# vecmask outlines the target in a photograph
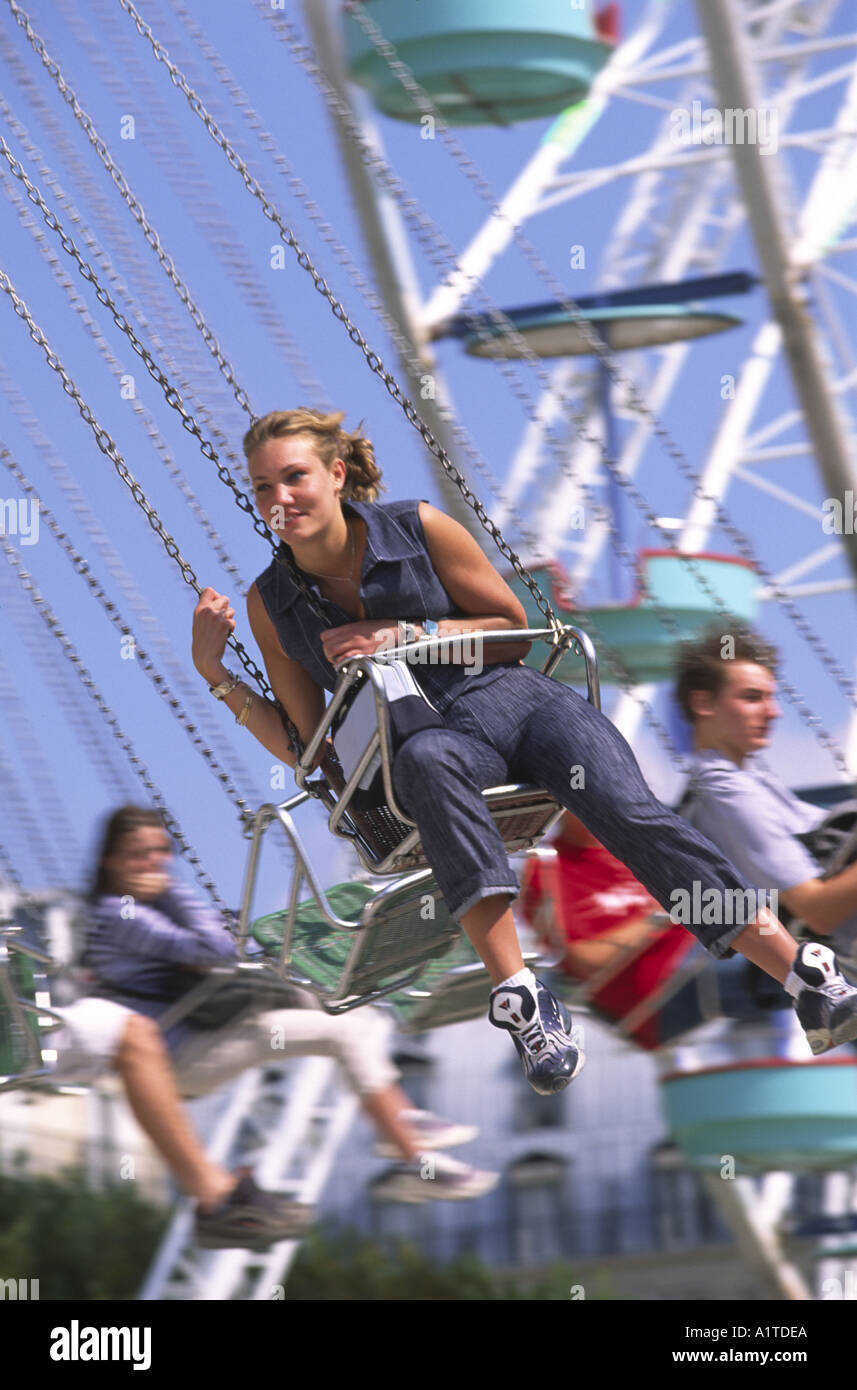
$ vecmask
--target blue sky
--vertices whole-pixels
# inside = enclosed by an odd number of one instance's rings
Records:
[[[278,257],[273,228],[114,0],[32,0],[28,13],[143,207],[258,413],[299,403],[336,404],[351,426],[364,419],[389,486],[385,497],[440,497],[421,443],[288,250]],[[190,663],[190,621],[195,600],[3,295],[0,304],[0,437],[170,680],[188,681],[251,805],[272,798],[271,757],[211,701]],[[140,10],[245,158],[374,349],[396,371],[395,348],[295,196],[299,178],[334,235],[370,279],[371,267],[321,95],[252,1],[143,0]],[[117,802],[121,776],[130,800],[143,792],[70,668],[0,557],[1,753],[9,775],[2,839],[28,888],[80,881],[99,817]],[[0,201],[0,262],[201,580],[235,596],[235,587],[165,468],[139,407],[247,582],[266,566],[269,553],[91,291],[40,220],[39,224],[115,360],[111,369],[6,195]],[[247,422],[135,223],[5,4],[0,9],[0,93],[104,249],[148,324],[136,330],[147,346],[159,338],[236,454]],[[42,522],[36,545],[9,537],[229,903],[237,900],[246,848],[232,807],[183,733]],[[694,347],[666,416],[670,432],[698,468],[723,411],[720,378],[739,371],[765,308],[764,292],[719,303],[746,323]],[[459,251],[487,212],[440,140],[420,140],[418,127],[381,120],[389,155],[399,175]],[[605,269],[599,257],[627,197],[627,187],[611,186],[534,220],[526,230],[550,268],[573,294],[593,291]],[[502,479],[525,423],[523,410],[494,364],[470,359],[451,342],[437,351],[463,420],[483,456]],[[787,620],[767,605],[760,625],[783,649],[788,677],[831,731],[844,735],[849,703]],[[805,546],[805,523],[738,483],[728,499],[735,519],[774,570]],[[644,151],[662,111],[615,102],[582,145],[572,168],[609,164]],[[460,141],[494,188],[503,192],[547,128],[546,123],[458,132]],[[771,760],[793,786],[835,779],[834,765],[791,712],[784,719]],[[802,612],[854,675],[853,596],[802,600]],[[263,148],[198,46],[185,13],[228,67],[288,162],[292,182]],[[690,489],[654,444],[646,455],[639,483],[657,514],[681,515]],[[548,298],[545,286],[521,254],[512,250],[491,272],[486,289],[504,306]],[[343,874],[346,859],[313,808],[304,822],[327,882]],[[779,464],[775,480],[819,506],[826,490],[803,459]],[[663,754],[644,736],[639,755],[659,794],[672,795],[677,781]],[[57,201],[15,125],[0,114],[6,140],[52,207]],[[725,268],[756,270],[758,258],[745,229],[738,231]],[[282,890],[284,860],[270,857],[258,903],[270,908]],[[811,160],[792,154],[783,166],[795,202],[810,173]],[[660,542],[630,508],[625,536],[631,549]],[[522,509],[532,516],[553,483],[546,468],[536,474]],[[781,369],[770,387],[770,411],[794,404],[791,384]],[[694,32],[693,6],[678,7],[667,36],[674,42]],[[437,274],[419,249],[414,258],[424,293]],[[608,593],[608,570],[600,570],[585,598],[596,602]],[[829,111],[821,97],[800,124],[822,123]],[[586,267],[570,270],[568,247],[586,246]],[[18,498],[21,490],[3,470],[0,498]],[[643,6],[626,4],[624,28],[631,31]],[[287,0],[287,15],[303,31],[301,6]],[[837,578],[847,571],[838,558],[818,577]],[[44,824],[44,844],[37,846],[28,816]],[[729,538],[714,532],[709,549],[730,550]],[[84,233],[60,210],[85,255]],[[104,733],[82,735],[84,716]]]

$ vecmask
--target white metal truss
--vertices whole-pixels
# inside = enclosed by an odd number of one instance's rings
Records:
[[[207,1139],[207,1151],[213,1160],[231,1165],[251,1160],[259,1186],[280,1192],[299,1202],[315,1204],[319,1200],[337,1155],[357,1112],[357,1097],[342,1087],[333,1058],[312,1057],[299,1062],[245,1073],[231,1091],[227,1105]],[[193,1205],[187,1198],[180,1201],[139,1295],[142,1301],[268,1301],[282,1298],[285,1281],[300,1244],[299,1240],[280,1241],[262,1255],[239,1249],[200,1251],[193,1242]]]
[[[847,474],[818,468],[816,458],[822,435],[839,459],[853,447],[857,356],[852,299],[856,294],[853,173],[857,158],[854,67],[857,35],[840,0],[760,4],[748,0],[736,12],[742,63],[753,74],[759,105],[777,111],[779,151],[767,161],[773,167],[771,209],[787,254],[782,283],[803,286],[788,329],[790,353],[782,353],[782,306],[778,298],[737,373],[703,466],[697,441],[680,441],[703,477],[694,494],[679,480],[671,514],[682,517],[681,549],[734,549],[718,535],[717,506],[724,506],[789,596],[811,601],[806,611],[810,624],[829,614],[828,643],[840,645],[852,582],[845,559],[852,538],[823,534],[821,502],[834,477],[844,484]],[[735,173],[734,156],[747,157],[749,147],[679,143],[675,137],[674,112],[719,105],[710,56],[701,33],[675,41],[671,28],[677,6],[654,0],[598,77],[564,139],[543,140],[459,255],[457,267],[419,301],[416,264],[403,220],[388,198],[374,191],[357,152],[340,131],[343,155],[375,265],[385,267],[380,285],[407,338],[428,363],[436,354],[446,370],[435,404],[445,421],[451,417],[453,359],[440,348],[426,349],[431,329],[464,307],[475,282],[482,284],[529,220],[611,187],[628,185],[628,196],[605,249],[597,290],[671,281],[735,267],[736,239],[747,223],[747,203]],[[578,440],[565,420],[569,409],[585,413],[591,433],[601,433],[601,407],[592,388],[593,372],[578,362],[560,362],[538,399],[503,479],[504,497],[517,506],[536,495],[545,502],[525,508],[547,554],[565,559],[582,596],[605,562],[608,526],[595,518],[582,533],[567,527],[581,491],[547,455],[550,438],[590,486],[598,477],[598,450]],[[619,357],[621,375],[633,379],[657,417],[668,423],[675,393],[698,389],[688,344]],[[333,7],[304,5],[321,62],[366,136],[379,148],[382,136],[363,95],[345,81]],[[766,391],[811,343],[816,362],[825,363],[826,395],[808,429],[800,404],[801,381],[792,385],[793,404],[785,411],[773,403],[764,417]],[[626,425],[617,462],[622,473],[646,489],[658,466],[651,419],[634,415],[617,390],[617,412]],[[579,167],[587,135],[611,103],[630,112],[627,153],[610,165]],[[788,573],[802,582],[786,579],[777,546],[783,507],[792,521],[803,520],[797,551],[790,542]],[[633,736],[641,713],[638,689],[611,711],[626,736]],[[759,218],[752,208],[758,260],[768,271],[769,248],[758,246]],[[757,524],[759,501],[764,500],[767,536]],[[825,102],[824,120],[813,119],[819,97]],[[766,585],[758,597],[773,602],[774,586]],[[789,164],[796,155],[802,160],[798,177]]]

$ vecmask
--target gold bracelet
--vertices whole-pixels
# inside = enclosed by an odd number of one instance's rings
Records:
[[[240,712],[236,717],[236,723],[240,726],[246,726],[248,722],[253,701],[253,692],[249,690],[244,704]]]
[[[228,671],[226,677],[222,682],[215,686],[209,685],[209,690],[216,700],[222,700],[239,686],[243,683],[243,679]]]

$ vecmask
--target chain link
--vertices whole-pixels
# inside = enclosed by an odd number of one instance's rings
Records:
[[[69,477],[65,468],[17,392],[7,381],[5,372],[0,367],[0,383],[11,400],[13,409],[59,482],[95,544],[104,556],[111,571],[141,622],[153,628],[152,639],[173,671],[178,686],[184,687],[186,697],[196,706],[195,723],[205,725],[210,721],[209,701],[200,699],[198,690],[190,685],[185,672],[132,582],[77,487]],[[123,366],[114,358],[107,343],[34,219],[4,175],[3,183],[25,226],[31,232],[76,311],[116,376],[122,378]],[[164,443],[148,413],[135,399],[132,404],[156,445],[163,448],[166,462],[169,457]],[[207,736],[210,744],[220,743],[224,750],[221,757],[237,766],[232,749],[221,737],[215,722]],[[249,775],[242,767],[237,775]]]
[[[111,227],[117,242],[125,246],[138,275],[145,283],[145,297],[150,309],[164,324],[170,319],[172,311],[161,299],[155,286],[146,273],[137,253],[130,246],[124,232],[116,224],[111,212],[72,148],[65,139],[50,108],[42,100],[38,89],[29,80],[15,54],[4,49],[4,60],[9,63],[21,84],[27,89],[28,99],[38,111],[65,163],[73,170],[89,201],[98,211],[104,225]],[[181,367],[173,361],[154,324],[150,322],[140,306],[136,304],[110,262],[70,201],[46,171],[46,181],[74,224],[80,227],[82,237],[113,286],[149,334],[179,385],[184,398],[194,401],[195,412],[207,425],[212,437],[218,444],[219,456],[227,458],[237,469],[244,462],[232,452],[225,436],[210,419],[205,406],[196,398],[192,384],[183,377]],[[215,549],[219,559],[237,575],[237,569],[221,549]],[[184,349],[189,359],[196,354],[192,345]],[[0,33],[0,44],[5,40]]]
[[[108,431],[100,426],[55,352],[51,348],[42,330],[35,322],[5,272],[0,269],[0,288],[11,299],[15,313],[26,323],[31,338],[43,351],[49,367],[59,375],[64,390],[74,401],[81,416],[91,429],[101,451],[110,459],[119,475],[146,516],[152,528],[161,539],[168,554],[176,561],[186,582],[198,595],[201,591],[199,582],[189,562],[184,559],[175,540],[165,529],[158,514],[148,501],[141,486],[128,469]],[[246,670],[253,678],[266,698],[271,699],[280,712],[286,729],[294,744],[299,742],[297,731],[276,700],[264,675],[241,643],[230,634],[228,642]],[[0,152],[6,156],[14,173],[17,162],[10,156],[4,140],[0,136]],[[205,441],[209,452],[205,456],[216,458],[213,447]],[[155,371],[167,387],[166,380],[153,363]],[[202,437],[194,420],[192,432]],[[21,169],[25,185],[33,187]],[[154,361],[140,344],[142,354]],[[183,419],[192,420],[181,407]],[[218,465],[218,470],[228,474],[228,470]],[[39,206],[46,207],[38,194]],[[98,283],[92,272],[89,278]],[[129,336],[135,336],[128,325]],[[82,261],[78,252],[74,259]]]
[[[125,638],[133,642],[134,656],[204,759],[244,820],[248,811],[248,804],[235,786],[230,776],[201,736],[176,695],[143,647],[139,645],[133,631],[92,571],[90,564],[80,553],[58,523],[52,512],[40,498],[39,503],[40,521],[45,521],[58,543],[68,556],[73,567],[102,606],[109,619]],[[0,440],[0,459],[25,492],[32,496],[37,496],[36,490],[5,445]]]
[[[69,667],[56,661],[52,649],[48,650],[48,637],[32,623],[30,605],[19,587],[6,587],[2,604],[3,610],[38,668],[45,688],[51,690],[64,721],[74,733],[77,743],[86,750],[92,767],[101,781],[109,797],[118,804],[126,803],[136,792],[136,782],[126,764],[105,735],[101,725]]]
[[[159,116],[171,127],[171,138],[155,141],[152,154],[196,222],[204,232],[208,242],[217,252],[247,303],[252,306],[274,343],[279,347],[307,402],[331,411],[323,388],[266,294],[260,289],[258,280],[251,272],[246,256],[237,249],[235,239],[223,234],[228,225],[223,207],[211,202],[209,186],[200,178],[198,166],[190,162],[187,150],[157,95],[147,55],[140,57],[133,37],[111,7],[100,14],[97,39],[86,19],[69,14],[69,25],[109,89],[123,102],[127,89],[104,45],[104,36],[108,35],[117,43],[138,95],[152,118]],[[200,33],[180,6],[175,4],[171,7],[196,33]]]
[[[15,549],[4,536],[0,536],[0,544],[9,563],[15,571],[22,587],[28,595],[48,628],[60,644],[63,653],[73,666],[82,684],[86,688],[154,803],[161,812],[167,827],[193,868],[198,880],[214,902],[225,914],[232,915],[192,846],[185,836],[177,820],[171,814],[162,796],[104,698],[88,670],[31,576],[24,567]]]
[[[241,407],[249,414],[253,413],[245,393],[235,379],[232,367],[224,357],[217,341],[190,295],[188,288],[177,272],[173,260],[162,247],[159,235],[149,221],[142,206],[134,195],[121,170],[113,159],[105,142],[99,135],[91,119],[80,105],[74,92],[64,79],[59,64],[50,57],[40,36],[33,30],[26,12],[13,0],[8,0],[13,15],[52,78],[65,102],[69,105],[139,226],[208,346]]]
[[[240,571],[223,545],[218,533],[172,456],[151,415],[136,397],[129,402],[169,473],[199,521],[217,558],[243,592],[243,581]],[[106,339],[73,288],[71,280],[66,276],[38,226],[15,195],[13,186],[8,185],[8,195],[18,209],[24,226],[30,231],[83,322],[115,376],[121,378],[125,368],[112,353]],[[0,95],[0,110],[31,159],[36,163],[41,175],[50,181],[50,173],[23,129],[12,115],[5,100]],[[80,216],[69,209],[70,218],[80,224]],[[63,196],[54,182],[53,194]]]

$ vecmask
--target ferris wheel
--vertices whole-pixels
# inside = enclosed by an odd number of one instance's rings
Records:
[[[674,5],[655,1],[619,14],[548,5],[522,22],[519,7],[370,5],[304,6],[349,178],[387,308],[408,345],[402,359],[412,392],[440,437],[450,442],[504,375],[528,415],[515,448],[492,468],[501,475],[499,517],[526,515],[533,548],[564,565],[577,603],[591,618],[590,593],[627,601],[633,561],[624,533],[634,520],[642,548],[742,556],[761,574],[751,612],[813,663],[820,661],[832,684],[820,694],[824,717],[798,710],[810,729],[836,721],[853,743],[854,659],[847,632],[857,552],[849,509],[854,499],[854,388],[853,170],[857,152],[855,38],[840,4],[714,4],[697,6],[698,29]],[[485,210],[457,252],[430,217],[413,215],[421,168],[413,127],[421,139],[444,143],[450,190],[472,184]],[[491,183],[463,146],[478,125],[483,160],[499,164],[490,141],[509,149],[511,123],[553,111],[559,118],[513,149],[520,166]],[[645,663],[631,661],[613,718],[631,738],[654,691]],[[735,325],[716,299],[748,292],[749,326],[717,347],[722,371],[693,340]],[[490,288],[502,259],[515,259],[523,283],[543,286],[539,304],[499,303]],[[610,206],[610,224],[600,246],[590,232],[594,203]],[[827,738],[833,776],[845,776],[850,760]],[[705,432],[683,428],[689,398],[697,401]],[[669,614],[660,613],[661,644],[670,640]],[[610,160],[603,160],[602,128],[612,135]]]

